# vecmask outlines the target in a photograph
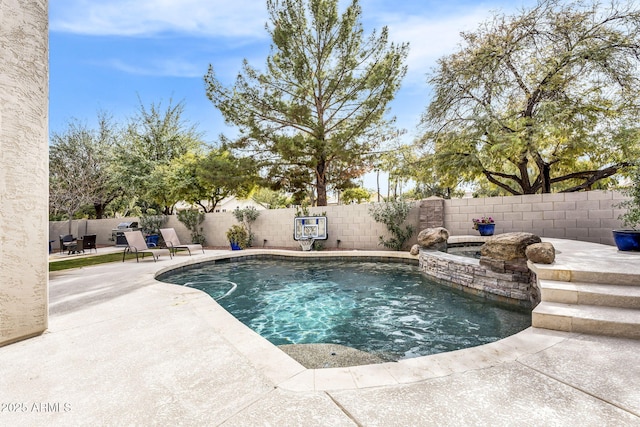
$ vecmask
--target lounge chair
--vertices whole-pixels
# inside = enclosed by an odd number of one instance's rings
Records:
[[[147,245],[141,231],[137,230],[138,231],[127,231],[123,233],[127,242],[127,246],[123,252],[123,263],[127,252],[134,253],[136,254],[136,261],[139,262],[138,258],[138,254],[142,254],[143,260],[146,253],[152,254],[155,263],[161,254],[169,254],[171,259],[171,252],[167,249],[150,249]]]
[[[204,253],[203,245],[197,244],[181,244],[177,235],[174,228],[168,228],[164,229],[160,229],[160,231],[167,247],[175,256],[177,250],[182,249],[186,249],[191,256],[191,250],[200,250]]]

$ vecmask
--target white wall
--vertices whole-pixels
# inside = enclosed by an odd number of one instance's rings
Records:
[[[48,314],[48,261],[47,257],[48,167],[48,0],[0,0],[0,243],[0,346],[41,333],[47,328]]]

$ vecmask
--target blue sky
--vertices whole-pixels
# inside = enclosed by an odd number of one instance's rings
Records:
[[[262,69],[269,51],[270,41],[264,27],[267,20],[265,1],[258,0],[51,0],[49,4],[50,20],[50,131],[63,131],[69,119],[78,118],[92,124],[99,109],[109,111],[118,119],[130,116],[138,107],[138,95],[144,104],[184,100],[187,117],[204,131],[206,140],[212,142],[220,132],[232,133],[205,95],[203,79],[209,64],[213,65],[219,79],[231,84],[245,57],[254,66]],[[422,112],[428,103],[430,93],[425,76],[433,67],[439,57],[455,51],[460,31],[473,30],[495,10],[514,11],[517,7],[534,5],[533,0],[494,0],[485,2],[453,0],[361,0],[364,27],[368,30],[388,25],[392,41],[410,43],[409,70],[398,95],[391,105],[391,113],[398,117],[399,124],[413,134]]]
[[[162,102],[166,107],[171,99],[185,102],[185,117],[202,131],[206,142],[214,143],[220,133],[235,135],[234,129],[225,125],[221,116],[206,97],[203,80],[209,65],[213,65],[218,79],[227,84],[232,83],[245,57],[253,67],[263,69],[271,42],[264,28],[267,21],[265,0],[51,0],[49,4],[50,22],[50,132],[63,132],[70,119],[79,119],[94,127],[98,110],[110,112],[121,123],[136,112],[140,99],[144,105]],[[397,117],[399,127],[407,129],[406,143],[413,139],[420,116],[429,102],[430,90],[426,83],[426,74],[432,70],[438,58],[454,52],[459,41],[459,32],[474,30],[496,10],[515,12],[517,8],[533,6],[535,0],[492,0],[479,2],[471,0],[361,0],[364,27],[368,33],[385,25],[389,28],[391,41],[409,42],[408,73],[396,98],[391,105],[391,114]],[[344,8],[348,2],[341,0],[340,5]]]

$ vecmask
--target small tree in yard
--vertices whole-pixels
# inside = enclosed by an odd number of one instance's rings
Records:
[[[205,214],[197,210],[193,209],[179,211],[177,216],[179,221],[181,222],[190,230],[192,243],[198,244],[205,245],[205,238],[203,232],[203,227],[199,226],[205,220]]]
[[[390,239],[385,239],[384,236],[379,236],[379,243],[387,248],[398,251],[401,251],[407,241],[414,233],[415,227],[409,224],[405,225],[403,224],[413,206],[413,204],[404,200],[398,200],[394,201],[372,205],[369,209],[370,214],[376,222],[383,223],[392,235]]]

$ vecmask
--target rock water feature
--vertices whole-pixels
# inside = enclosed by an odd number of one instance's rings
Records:
[[[530,233],[521,232],[500,234],[488,238],[481,248],[481,256],[479,260],[454,255],[441,252],[449,236],[448,231],[441,227],[421,231],[418,238],[420,249],[420,267],[422,271],[444,284],[491,299],[530,308],[535,306],[540,300],[536,277],[528,268],[526,261],[530,260],[535,263],[553,263],[555,252],[551,243],[542,243],[540,237]]]

